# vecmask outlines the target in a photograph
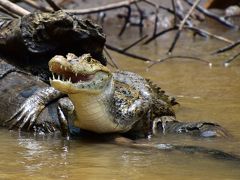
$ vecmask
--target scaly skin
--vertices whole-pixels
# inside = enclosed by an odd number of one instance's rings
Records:
[[[119,71],[112,73],[110,71],[107,67],[102,65],[96,60],[91,57],[90,54],[85,54],[79,57],[79,58],[72,54],[68,54],[66,58],[62,56],[54,56],[49,62],[50,71],[54,73],[53,78],[50,82],[55,89],[67,94],[75,107],[74,111],[76,116],[74,120],[74,125],[80,128],[99,133],[125,132],[132,131],[142,132],[146,135],[153,132],[155,121],[163,121],[163,116],[166,121],[175,121],[175,114],[172,108],[175,102],[148,81],[135,73],[123,71]]]
[[[138,136],[155,134],[182,133],[196,136],[207,137],[225,137],[229,135],[225,129],[214,123],[204,122],[180,122],[175,119],[175,115],[172,106],[176,104],[175,99],[169,97],[158,87],[149,81],[134,73],[123,71],[118,71],[112,74],[109,69],[95,60],[88,54],[83,55],[79,58],[72,54],[68,54],[66,59],[62,56],[55,56],[49,63],[51,72],[55,72],[53,80],[51,82],[56,89],[49,87],[40,90],[27,99],[6,123],[9,124],[11,129],[19,128],[21,130],[27,129],[30,130],[34,127],[41,113],[45,107],[54,102],[66,94],[68,94],[69,98],[59,99],[59,104],[57,109],[60,122],[61,122],[61,130],[64,135],[72,134],[72,125],[88,130],[99,133],[107,133],[116,132],[133,134]],[[58,78],[55,78],[56,73]]]

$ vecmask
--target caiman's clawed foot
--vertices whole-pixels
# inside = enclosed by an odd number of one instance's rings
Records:
[[[230,136],[226,129],[217,124],[208,122],[191,122],[187,123],[183,122],[177,122],[174,126],[174,123],[170,128],[170,129],[172,128],[175,132],[180,133],[188,134],[203,137],[209,138],[214,137],[226,137]]]
[[[34,124],[37,119],[37,118],[44,108],[46,106],[40,101],[36,101],[36,99],[37,99],[35,95],[33,95],[25,101],[13,116],[8,120],[5,122],[7,123],[12,121],[11,126],[10,124],[9,129],[14,129],[14,127],[18,127],[21,130],[28,122],[28,128],[27,128],[29,131]]]
[[[22,129],[28,124],[27,130],[30,131],[36,122],[39,115],[45,107],[47,104],[56,99],[61,97],[63,94],[51,87],[47,87],[38,91],[33,95],[27,99],[26,100],[16,112],[9,120],[5,121],[5,125],[6,124],[12,123],[9,125],[9,129],[13,129],[17,127],[20,131]]]
[[[225,129],[219,125],[214,123],[206,122],[188,122],[170,121],[166,121],[168,122],[162,121],[156,121],[157,124],[155,126],[155,132],[167,134],[171,133],[184,134],[202,137],[206,138],[217,137],[227,137],[231,136],[229,132]]]

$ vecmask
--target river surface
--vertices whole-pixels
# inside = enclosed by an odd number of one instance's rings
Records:
[[[180,152],[169,152],[151,149],[136,149],[113,144],[105,142],[88,140],[86,137],[67,141],[58,136],[35,136],[31,134],[12,132],[5,129],[0,129],[0,179],[5,180],[15,179],[24,180],[32,179],[36,180],[45,179],[113,179],[182,179],[240,179],[240,163],[224,160],[211,158],[200,153],[196,154],[187,154]],[[153,138],[150,143],[158,144],[165,143],[180,145],[195,145],[218,149],[228,152],[240,155],[240,59],[236,60],[228,67],[224,67],[222,63],[230,54],[239,52],[239,48],[225,54],[211,57],[210,53],[216,49],[226,45],[226,43],[214,39],[207,40],[199,38],[193,40],[191,34],[184,34],[181,38],[177,45],[174,55],[189,55],[203,58],[212,62],[211,68],[206,63],[183,59],[179,60],[174,59],[155,65],[148,69],[146,68],[151,64],[145,62],[126,57],[113,52],[111,53],[120,69],[136,72],[153,81],[160,86],[171,95],[176,97],[181,106],[176,109],[177,119],[185,121],[193,121],[204,120],[218,123],[230,131],[233,137],[226,139],[204,139],[185,136],[175,136],[171,135]],[[169,34],[151,43],[147,46],[139,46],[135,47],[130,51],[153,59],[164,57],[173,37],[173,34]],[[139,37],[135,28],[129,30],[123,35],[121,39],[115,38],[115,34],[111,34],[111,29],[107,29],[105,24],[105,28],[108,35],[108,43],[123,47]],[[234,40],[239,37],[239,32],[231,32],[223,28],[219,33]]]

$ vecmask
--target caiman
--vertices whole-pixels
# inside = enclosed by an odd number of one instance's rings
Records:
[[[97,133],[111,133],[116,132],[120,133],[133,132],[142,133],[147,136],[157,133],[160,129],[163,133],[167,131],[166,124],[176,123],[177,122],[174,111],[172,107],[178,103],[172,98],[165,94],[158,86],[154,85],[151,81],[146,79],[135,73],[126,71],[117,71],[113,73],[105,66],[104,66],[96,60],[89,54],[85,54],[79,57],[69,53],[66,58],[63,56],[58,55],[53,57],[49,62],[49,68],[53,75],[52,79],[50,79],[51,86],[63,93],[67,94],[71,101],[67,101],[63,107],[68,107],[68,112],[72,112],[74,126]],[[195,128],[200,132],[202,136],[221,136],[226,135],[226,131],[224,129],[217,125],[209,123],[201,123],[197,125],[193,123],[191,128],[190,124],[186,127],[178,128],[178,133],[185,132]]]
[[[58,110],[61,117],[61,121],[75,126],[81,129],[97,133],[123,133],[143,135],[149,137],[154,134],[161,133],[181,133],[192,134],[204,137],[226,136],[227,132],[220,126],[214,123],[202,122],[194,122],[190,123],[180,122],[176,120],[175,113],[172,107],[177,104],[174,98],[169,97],[165,92],[148,80],[134,73],[125,71],[117,71],[113,73],[105,66],[95,59],[89,54],[85,54],[79,57],[69,53],[66,58],[60,55],[54,56],[49,62],[49,69],[54,75],[50,81],[52,87],[46,88],[29,98],[12,117],[8,122],[12,122],[11,127],[15,127],[23,128],[28,126],[29,130],[35,124],[35,120],[47,104],[65,94],[70,98],[65,98],[59,102]]]

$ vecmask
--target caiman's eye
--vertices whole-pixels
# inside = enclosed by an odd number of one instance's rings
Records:
[[[90,64],[91,60],[91,57],[87,57],[86,59],[88,63],[89,62]]]

